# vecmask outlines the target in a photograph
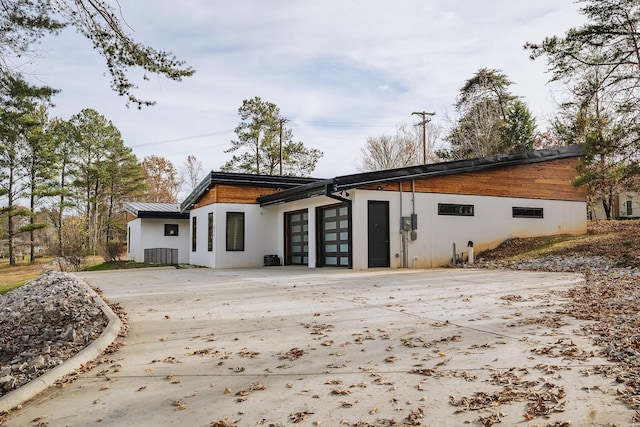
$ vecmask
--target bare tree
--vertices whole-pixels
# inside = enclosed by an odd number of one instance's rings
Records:
[[[376,137],[368,137],[365,146],[361,148],[358,167],[361,171],[371,171],[391,169],[421,164],[423,157],[423,136],[421,127],[404,124],[399,124],[394,135],[383,135]],[[441,126],[428,122],[427,126],[426,155],[428,163],[438,162],[438,158],[435,153],[436,144],[441,132]]]
[[[202,162],[197,159],[194,155],[188,155],[182,167],[181,174],[181,180],[189,187],[189,191],[193,191],[203,179],[204,175],[203,167]]]

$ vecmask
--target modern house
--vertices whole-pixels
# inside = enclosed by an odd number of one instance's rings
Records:
[[[625,191],[613,195],[611,202],[611,207],[610,216],[614,219],[636,219],[640,218],[640,193],[633,191]],[[596,221],[601,220],[606,220],[607,216],[601,198],[591,207],[591,218]]]
[[[302,265],[310,267],[345,267],[357,269],[398,267],[433,268],[465,257],[470,246],[478,251],[494,247],[507,238],[586,233],[586,190],[572,186],[581,152],[580,145],[509,155],[503,155],[341,176],[329,179],[314,179],[211,172],[168,218],[152,218],[150,210],[139,209],[129,228],[129,259],[141,260],[141,249],[177,248],[179,261],[214,268],[254,267],[263,265],[266,255],[277,255],[284,265]],[[166,226],[178,223],[179,232],[170,247],[166,237]],[[154,227],[146,226],[147,221],[159,221]]]
[[[151,262],[155,260],[167,264],[189,264],[188,230],[189,222],[189,212],[182,213],[178,204],[125,202],[123,207],[127,213],[128,226],[127,233],[127,259],[140,262],[146,261]],[[163,258],[157,259],[158,253],[164,253]]]

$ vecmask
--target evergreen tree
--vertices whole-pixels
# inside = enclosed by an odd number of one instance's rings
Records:
[[[17,235],[23,231],[16,227],[16,217],[29,215],[29,210],[19,207],[17,203],[19,199],[29,187],[27,178],[29,174],[29,132],[36,124],[32,116],[37,102],[42,101],[47,102],[56,91],[47,87],[38,87],[30,85],[19,77],[5,73],[0,75],[0,196],[6,197],[6,205],[0,209],[7,218],[7,233],[10,265],[14,266],[16,262],[14,241]]]
[[[193,74],[194,70],[175,58],[171,53],[160,51],[136,42],[123,28],[121,14],[103,0],[1,0],[2,12],[0,16],[0,72],[16,72],[7,68],[7,58],[30,55],[35,44],[47,34],[56,34],[69,25],[92,42],[94,50],[104,58],[108,72],[111,77],[111,88],[136,106],[153,105],[152,101],[141,99],[135,93],[136,86],[129,78],[132,69],[141,69],[146,80],[148,74],[154,74],[178,81]]]
[[[234,129],[239,139],[231,141],[231,147],[224,152],[228,153],[241,151],[220,168],[224,171],[232,171],[256,174],[275,175],[279,174],[282,168],[282,175],[295,176],[307,176],[312,173],[323,154],[320,150],[307,148],[302,142],[294,142],[292,130],[285,127],[286,119],[280,116],[280,109],[274,104],[263,100],[259,97],[255,97],[249,100],[244,100],[238,111],[242,122]]]
[[[531,149],[533,145],[535,129],[535,122],[524,102],[509,92],[509,87],[512,83],[502,71],[482,68],[472,78],[467,81],[461,89],[455,107],[459,116],[446,138],[451,148],[438,152],[439,156],[446,159],[458,159],[480,157],[494,154],[509,153]]]
[[[52,165],[58,177],[55,191],[51,195],[57,197],[56,202],[51,210],[53,214],[51,219],[57,231],[57,254],[61,257],[65,257],[65,238],[64,229],[65,213],[67,209],[75,206],[72,197],[72,172],[75,162],[75,156],[77,152],[77,146],[79,139],[76,134],[76,130],[72,124],[59,118],[52,120],[48,128],[48,132],[53,142],[54,148],[54,161]]]

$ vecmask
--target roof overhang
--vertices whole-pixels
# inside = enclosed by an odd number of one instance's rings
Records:
[[[217,172],[211,171],[203,180],[182,203],[180,206],[180,211],[185,212],[192,208],[203,195],[211,188],[215,185],[220,184],[246,186],[276,188],[288,189],[301,186],[319,181],[319,179],[313,178],[264,175]]]

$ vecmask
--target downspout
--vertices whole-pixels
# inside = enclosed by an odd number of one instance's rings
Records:
[[[399,185],[400,187],[399,193],[400,201],[400,225],[401,241],[402,245],[401,249],[402,253],[402,268],[408,268],[408,252],[407,250],[408,242],[406,230],[404,230],[403,209],[403,181],[400,181]]]

